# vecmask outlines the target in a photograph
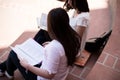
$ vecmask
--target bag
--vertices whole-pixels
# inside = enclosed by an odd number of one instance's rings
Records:
[[[101,36],[96,38],[91,38],[94,39],[94,40],[90,42],[86,42],[85,49],[86,50],[92,53],[100,52],[102,49],[103,51],[103,49],[106,44],[108,40],[110,35],[111,35],[112,30],[109,31],[104,33],[105,34]]]

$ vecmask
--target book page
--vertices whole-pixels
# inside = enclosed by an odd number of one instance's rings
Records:
[[[44,47],[43,47],[31,38],[27,40],[23,43],[19,45],[17,45],[14,47],[12,47],[13,51],[15,51],[19,57],[24,58],[27,60],[29,64],[34,65],[42,61],[43,56],[44,52]]]
[[[41,17],[37,17],[37,23],[39,28],[47,30],[47,14],[43,13],[42,12]]]
[[[38,27],[42,29],[47,30],[47,15],[49,15],[45,13],[41,13],[41,16],[36,18],[37,19],[37,23]],[[69,14],[70,22],[68,23],[72,26],[70,27],[74,27],[75,24],[76,26],[75,18],[72,18],[72,16],[74,12],[74,10],[70,10],[68,14]]]

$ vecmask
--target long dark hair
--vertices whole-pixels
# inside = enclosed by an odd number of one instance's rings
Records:
[[[71,0],[72,2],[72,4],[73,8],[72,7],[68,4],[68,0],[66,0],[66,1],[63,7],[65,7],[68,12],[69,9],[73,9],[74,8],[75,9],[77,9],[81,12],[89,12],[89,7],[87,1],[88,0]]]
[[[51,38],[54,39],[58,40],[63,46],[65,50],[66,58],[67,56],[68,65],[73,65],[73,64],[75,61],[76,55],[77,55],[80,48],[80,43],[81,41],[79,35],[73,30],[69,24],[69,18],[67,12],[62,8],[54,8],[56,9],[52,9],[49,13],[47,19],[48,32]]]

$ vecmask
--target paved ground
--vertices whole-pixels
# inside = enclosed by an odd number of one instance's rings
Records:
[[[119,42],[120,38],[119,36],[120,32],[120,28],[119,25],[120,27],[120,21],[119,23],[120,19],[120,13],[119,15],[120,11],[120,7],[119,3],[120,5],[120,0],[116,0],[117,5],[116,6],[115,21],[113,24],[113,31],[111,36],[106,46],[101,55],[92,69],[90,73],[87,77],[86,80],[120,80],[120,40]]]
[[[62,5],[62,3],[55,2],[55,0],[0,0],[0,37],[1,35],[0,42],[0,60],[5,60],[10,50],[9,45],[13,45],[18,44],[22,42],[26,39],[35,35],[38,29],[37,28],[36,17],[39,17],[42,11],[46,13],[53,7]],[[118,10],[120,7],[120,6],[117,6],[117,10],[116,11],[117,13],[115,17],[115,21],[113,31],[109,41],[104,50],[100,56],[100,58],[98,55],[92,55],[85,67],[74,66],[71,70],[66,80],[119,80],[120,74],[120,49],[119,47],[120,43],[119,38],[120,30],[119,26],[120,26],[119,20],[120,14],[119,16],[120,10]],[[91,20],[90,25],[88,38],[93,37],[99,36],[107,30],[108,30],[111,28],[112,24],[111,25],[112,21],[112,14],[110,10],[110,6],[108,4],[108,0],[101,0],[99,3],[98,0],[88,0],[91,12],[90,11],[91,16]],[[16,71],[15,78],[15,80],[22,80],[21,73],[20,75],[18,71]],[[0,77],[0,80],[7,80],[7,78],[5,77]],[[120,2],[119,0],[116,1],[118,1],[117,4],[119,4]],[[4,53],[5,55],[5,56],[3,55]]]

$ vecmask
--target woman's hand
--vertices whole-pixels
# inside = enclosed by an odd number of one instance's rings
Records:
[[[25,68],[26,69],[27,69],[29,65],[30,65],[26,59],[22,58],[19,57],[20,62],[21,66]]]

